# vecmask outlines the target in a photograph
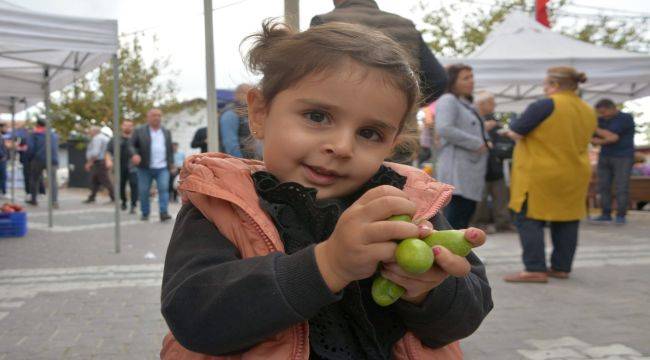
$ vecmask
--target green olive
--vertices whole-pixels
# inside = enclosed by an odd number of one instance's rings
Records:
[[[397,247],[395,254],[397,264],[406,272],[414,274],[420,274],[425,272],[431,268],[434,260],[434,256],[430,246],[425,242],[416,238],[408,238],[401,241]]]
[[[392,304],[400,298],[405,292],[404,288],[387,279],[380,275],[378,275],[373,281],[371,293],[374,301],[381,306],[387,306]]]
[[[408,215],[395,215],[388,218],[388,221],[399,221],[412,222],[412,218]]]
[[[423,239],[430,247],[437,246],[442,246],[446,248],[456,255],[464,257],[470,253],[472,248],[471,244],[465,239],[464,232],[456,230],[445,230],[443,231],[436,231]]]

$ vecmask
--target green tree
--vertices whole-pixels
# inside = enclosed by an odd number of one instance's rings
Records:
[[[119,89],[120,115],[122,119],[130,119],[138,123],[144,122],[146,112],[153,107],[174,108],[177,103],[176,97],[177,87],[174,81],[170,79],[163,81],[160,76],[169,71],[169,58],[157,58],[148,63],[143,59],[140,39],[136,36],[130,41],[121,42],[118,56],[119,66]],[[81,133],[91,125],[104,125],[112,127],[113,113],[113,65],[109,62],[104,64],[98,69],[79,79],[72,85],[62,91],[59,97],[53,100],[51,109],[52,126],[65,138],[70,134],[76,132]]]
[[[427,2],[421,1],[418,6],[418,12],[424,13],[422,32],[428,44],[435,53],[445,56],[465,56],[471,53],[482,44],[494,26],[498,24],[513,10],[522,10],[529,13],[533,9],[526,4],[531,1],[521,0],[497,0],[488,9],[483,6],[477,6],[476,2],[471,0],[462,0],[457,2],[447,2],[439,8],[431,9]],[[572,14],[566,10],[570,3],[566,0],[562,0],[549,3],[549,17],[553,25],[553,29],[583,41],[615,48],[641,52],[650,52],[650,35],[648,31],[649,18],[639,17],[624,17],[620,18],[610,15],[580,15]],[[564,20],[573,18],[579,20],[572,26],[562,25]]]

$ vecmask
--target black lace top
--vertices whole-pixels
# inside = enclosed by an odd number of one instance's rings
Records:
[[[382,308],[374,303],[370,294],[372,278],[350,283],[343,291],[343,297],[340,301],[324,307],[313,317],[309,319],[311,359],[390,359],[392,347],[406,332],[405,324],[391,308]],[[271,216],[277,228],[287,253],[291,254],[310,245],[323,241],[330,236],[342,212],[368,190],[380,185],[391,185],[402,189],[407,179],[383,165],[374,176],[355,193],[345,198],[321,200],[316,200],[316,190],[293,182],[281,183],[270,173],[261,171],[253,174],[253,178],[262,208]]]

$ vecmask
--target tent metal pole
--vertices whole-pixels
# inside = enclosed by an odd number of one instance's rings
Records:
[[[120,192],[121,158],[122,154],[120,153],[121,147],[121,136],[119,122],[120,124],[119,103],[119,65],[117,56],[115,53],[112,58],[113,68],[113,133],[114,175],[114,194],[117,196]],[[114,235],[115,253],[120,253],[120,204],[116,199],[115,204],[115,230]]]
[[[11,149],[10,153],[11,165],[11,184],[10,197],[11,203],[15,203],[15,185],[16,177],[15,173],[16,167],[16,136],[15,132],[16,130],[15,126],[16,98],[12,96],[10,99],[11,123]]]
[[[50,107],[50,85],[49,66],[44,66],[44,81],[43,86],[44,94],[45,114],[46,132],[45,136],[46,140],[46,165],[47,181],[46,187],[48,202],[48,227],[53,227],[53,215],[52,210],[53,204],[52,187],[54,180],[52,177],[57,175],[52,173],[52,152],[51,145],[52,141],[51,136]]]
[[[285,22],[297,31],[301,30],[300,29],[299,3],[299,0],[284,0],[284,18]]]
[[[212,16],[212,0],[204,0],[204,17],[205,39],[206,73],[206,85],[207,115],[207,143],[209,152],[216,152],[219,148],[219,130],[217,120],[217,102],[215,74],[214,57],[213,25]]]

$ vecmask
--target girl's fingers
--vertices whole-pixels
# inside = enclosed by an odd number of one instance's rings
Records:
[[[366,226],[364,234],[367,234],[367,238],[363,239],[365,243],[382,242],[398,239],[414,238],[418,236],[419,229],[415,224],[402,221],[376,221]]]
[[[395,262],[395,253],[397,245],[395,242],[389,241],[385,241],[366,246],[368,250],[372,254],[368,254],[372,258],[385,263]]]
[[[484,231],[477,228],[471,227],[469,228],[464,230],[464,235],[466,240],[467,239],[474,248],[482,246],[485,242],[486,240],[486,235]]]
[[[382,276],[387,279],[406,289],[406,296],[413,296],[428,290],[427,287],[431,288],[427,284],[415,279],[414,279],[399,275],[391,271],[384,270],[380,271]]]
[[[371,202],[376,199],[383,197],[390,196],[402,197],[407,199],[408,198],[405,192],[393,186],[387,185],[382,185],[369,190],[360,197],[354,204],[361,205],[365,205]]]
[[[454,254],[447,249],[441,246],[434,246],[435,260],[435,264],[437,265],[446,272],[450,275],[457,277],[463,277],[469,274],[471,267],[469,263],[466,258],[458,256]]]
[[[424,220],[417,224],[418,225],[419,235],[418,233],[418,238],[422,239],[434,232],[433,231],[433,226],[431,222],[427,220]]]
[[[394,215],[403,215],[401,214],[412,216],[416,210],[416,204],[403,196],[387,195],[377,198],[376,198],[356,209],[360,211],[363,218],[368,221],[383,221]]]
[[[443,281],[448,275],[446,272],[438,267],[434,266],[427,271],[421,274],[412,274],[408,273],[401,268],[397,263],[383,263],[383,269],[390,272],[394,273],[403,277],[412,279],[427,283],[439,283]]]

